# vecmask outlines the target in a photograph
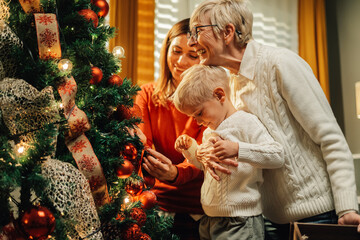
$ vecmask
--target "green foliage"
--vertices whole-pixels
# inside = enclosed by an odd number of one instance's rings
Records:
[[[125,180],[118,178],[115,171],[122,164],[124,159],[119,155],[125,144],[132,143],[138,151],[139,160],[143,146],[138,137],[129,135],[127,129],[132,128],[142,120],[133,118],[118,120],[114,109],[120,106],[132,108],[134,96],[140,88],[132,84],[131,80],[125,78],[120,86],[109,84],[108,79],[120,71],[120,60],[113,56],[106,48],[106,42],[115,36],[115,29],[104,24],[104,18],[99,18],[99,25],[95,28],[92,22],[86,21],[77,11],[84,9],[93,9],[96,13],[99,9],[91,4],[89,0],[41,0],[43,12],[56,14],[59,27],[62,57],[72,61],[73,67],[71,73],[64,73],[59,71],[57,66],[58,60],[43,60],[39,58],[34,16],[24,12],[18,0],[10,0],[10,17],[6,23],[22,42],[22,46],[12,46],[8,54],[10,59],[16,62],[16,78],[23,79],[40,91],[49,85],[53,87],[56,101],[60,103],[61,99],[56,89],[63,82],[66,75],[73,76],[78,86],[76,97],[76,105],[85,112],[91,125],[91,129],[85,133],[89,139],[102,167],[107,181],[111,202],[97,209],[103,226],[109,224],[120,231],[124,225],[135,220],[127,218],[123,220],[116,219],[119,213],[123,211],[128,212],[134,207],[140,207],[140,202],[134,202],[125,209],[121,208],[127,194],[124,188],[127,181],[141,179],[135,172],[131,177]],[[16,203],[18,210],[25,210],[34,203],[30,195],[35,193],[37,201],[52,211],[56,218],[56,229],[53,235],[58,239],[67,239],[66,229],[74,228],[76,223],[65,221],[49,199],[43,194],[47,184],[41,174],[41,163],[49,156],[55,154],[54,158],[71,163],[76,166],[75,162],[65,143],[68,128],[65,117],[61,116],[61,120],[48,125],[36,130],[35,141],[30,143],[29,149],[25,154],[18,156],[9,141],[14,140],[19,136],[11,136],[4,123],[0,120],[0,228],[11,221],[10,212],[14,210],[10,208],[9,199],[15,200],[11,193],[17,188],[21,189],[20,201]],[[168,231],[172,224],[172,219],[158,216],[156,208],[146,211],[147,221],[141,230],[148,234],[154,239],[179,239]],[[96,85],[90,84],[92,66],[100,68],[103,74],[102,81]],[[53,139],[57,139],[56,146]]]

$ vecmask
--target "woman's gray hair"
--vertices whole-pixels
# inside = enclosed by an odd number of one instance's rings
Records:
[[[192,28],[196,24],[204,19],[206,14],[209,14],[210,20],[212,25],[216,25],[219,27],[214,27],[214,32],[217,37],[220,37],[221,30],[225,30],[226,25],[230,23],[234,25],[236,30],[235,37],[235,41],[238,46],[243,47],[252,37],[253,13],[247,8],[248,0],[205,0],[196,7],[192,14],[190,21],[190,27]]]

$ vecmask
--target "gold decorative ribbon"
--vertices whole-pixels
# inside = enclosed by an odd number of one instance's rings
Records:
[[[104,176],[102,168],[98,159],[94,152],[90,142],[84,133],[86,131],[90,129],[90,125],[86,114],[75,105],[75,97],[77,90],[77,85],[73,77],[66,77],[65,82],[58,87],[58,91],[61,97],[64,108],[64,114],[68,121],[70,129],[69,133],[66,136],[66,144],[76,162],[79,169],[86,177],[89,181],[94,200],[97,206],[100,206],[110,201],[108,193],[106,180]]]
[[[40,59],[44,59],[61,58],[61,50],[59,34],[58,25],[57,19],[55,14],[43,13],[34,13],[36,28],[39,53]]]
[[[19,0],[20,3],[24,11],[27,13],[39,12],[43,10],[41,9],[40,4],[40,0]]]

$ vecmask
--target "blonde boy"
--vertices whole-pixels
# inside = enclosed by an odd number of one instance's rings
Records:
[[[198,123],[208,127],[204,132],[202,145],[197,145],[195,140],[186,135],[181,135],[175,143],[175,149],[184,154],[188,161],[204,171],[204,180],[201,190],[201,203],[206,215],[202,217],[199,230],[201,239],[264,239],[264,228],[259,188],[262,183],[262,168],[280,168],[283,163],[283,147],[273,139],[257,117],[244,111],[237,111],[229,99],[230,92],[228,75],[223,68],[214,66],[195,65],[183,73],[181,81],[174,94],[174,104],[179,111],[195,118]],[[213,146],[219,138],[228,141],[222,141],[224,145],[218,166],[207,160],[216,158],[213,151]],[[216,170],[220,168],[226,169],[228,175]],[[221,164],[225,162],[236,163],[231,166]],[[232,155],[236,155],[236,159],[227,159]]]

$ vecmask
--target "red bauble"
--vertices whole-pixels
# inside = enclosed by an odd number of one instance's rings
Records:
[[[142,207],[145,209],[149,209],[153,207],[154,207],[157,202],[157,198],[154,192],[153,192],[149,190],[147,191],[143,191],[139,197],[139,201],[142,203]]]
[[[100,68],[96,67],[91,67],[92,73],[92,77],[89,82],[91,84],[97,84],[102,80],[103,74]]]
[[[143,190],[143,182],[140,180],[134,180],[126,183],[125,187],[125,191],[132,196],[136,196],[141,194]]]
[[[120,122],[126,119],[127,119],[127,120],[131,118],[132,116],[130,108],[127,107],[123,105],[118,105],[116,109],[113,116],[114,116],[114,118]]]
[[[121,235],[121,239],[127,240],[131,240],[138,239],[140,237],[141,231],[140,227],[136,224],[135,223],[131,223],[127,225],[122,229]]]
[[[147,217],[145,211],[141,208],[133,208],[130,212],[130,217],[135,220],[136,220],[138,225],[141,227],[145,225],[146,219]]]
[[[22,230],[26,233],[29,239],[33,239],[42,240],[47,239],[50,234],[54,231],[55,227],[55,218],[52,212],[45,207],[41,206],[33,206],[21,215],[20,222],[20,226]]]
[[[99,8],[100,8],[100,10],[97,15],[99,16],[97,17],[104,17],[108,14],[109,10],[109,4],[104,0],[97,0],[93,1],[93,4]]]
[[[124,147],[124,151],[123,149],[120,153],[126,161],[127,160],[128,160],[133,163],[137,158],[137,154],[138,152],[135,146],[131,143],[127,143]]]
[[[90,9],[83,9],[79,11],[78,10],[78,14],[82,15],[87,21],[92,21],[95,28],[98,26],[98,22],[99,22],[97,14],[92,10]]]
[[[127,120],[131,119],[133,117],[138,118],[142,118],[142,112],[140,108],[137,104],[134,104],[133,107],[128,107],[123,105],[119,105],[114,113],[114,118],[120,122],[126,119]]]
[[[134,170],[134,166],[133,165],[130,161],[125,159],[123,164],[116,169],[116,173],[119,178],[123,179],[127,178],[131,175]]]
[[[120,76],[116,75],[112,75],[109,79],[108,82],[109,84],[114,85],[121,86],[123,82],[123,81]]]

